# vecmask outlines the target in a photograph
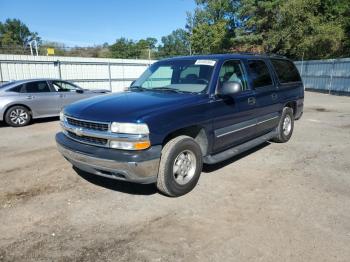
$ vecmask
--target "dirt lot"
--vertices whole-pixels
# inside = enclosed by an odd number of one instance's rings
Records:
[[[180,198],[168,198],[158,193],[153,185],[145,186],[119,182],[84,174],[77,174],[55,149],[54,134],[59,130],[58,119],[37,122],[30,126],[16,129],[4,126],[0,126],[0,261],[210,261],[350,261],[350,98],[313,93],[307,93],[305,113],[302,119],[296,123],[294,135],[289,143],[281,144],[267,143],[244,155],[216,166],[206,166],[197,187],[189,194]]]

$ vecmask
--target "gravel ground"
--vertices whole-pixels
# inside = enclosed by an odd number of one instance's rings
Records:
[[[115,181],[77,172],[57,153],[53,135],[59,130],[58,119],[52,119],[38,122],[23,128],[0,127],[0,261],[318,261],[349,261],[350,257],[350,98],[307,92],[305,102],[306,106],[303,118],[296,122],[293,138],[286,144],[267,143],[241,156],[215,166],[205,166],[198,185],[191,193],[179,198],[169,198],[159,194],[153,185],[138,185]]]

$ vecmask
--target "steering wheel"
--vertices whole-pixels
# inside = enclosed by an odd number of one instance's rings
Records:
[[[196,83],[199,84],[207,84],[210,82],[208,80],[203,78],[198,78],[200,79],[197,79]]]

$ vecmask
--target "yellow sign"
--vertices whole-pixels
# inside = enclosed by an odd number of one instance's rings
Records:
[[[47,55],[54,55],[55,53],[55,52],[54,48],[47,48]]]

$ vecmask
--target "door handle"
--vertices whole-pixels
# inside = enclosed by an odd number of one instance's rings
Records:
[[[274,92],[271,96],[273,100],[276,100],[278,97],[279,96],[275,93]]]
[[[256,99],[253,97],[249,97],[248,100],[248,104],[250,105],[254,105],[256,103]]]
[[[29,95],[25,98],[28,99],[34,99],[35,97],[31,95]]]
[[[60,94],[60,98],[64,98],[66,96],[64,94]]]

